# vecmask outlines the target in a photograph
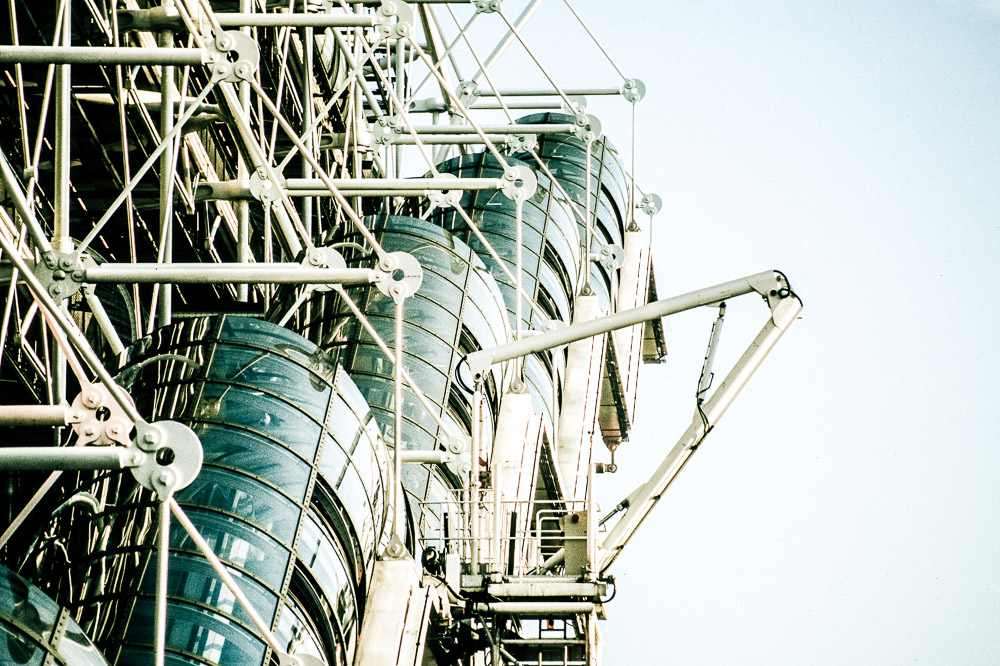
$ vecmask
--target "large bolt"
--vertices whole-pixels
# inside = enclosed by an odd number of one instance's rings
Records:
[[[48,291],[53,297],[57,297],[61,296],[63,290],[60,285],[54,284],[49,287]]]
[[[144,443],[149,444],[155,444],[159,439],[158,435],[154,430],[150,430],[143,434],[142,439]]]
[[[88,391],[83,394],[82,398],[82,402],[87,408],[94,409],[101,405],[101,395],[96,391]]]
[[[55,280],[63,280],[67,277],[67,273],[62,269],[58,269],[52,272],[52,278]]]
[[[59,262],[59,266],[63,269],[72,269],[74,265],[73,259],[69,257],[63,257]]]

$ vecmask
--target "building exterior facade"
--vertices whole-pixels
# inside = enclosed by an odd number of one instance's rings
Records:
[[[520,34],[537,1],[512,22],[501,2],[307,2],[175,0],[102,3],[68,0],[55,6],[15,1],[0,47],[0,122],[0,215],[4,301],[0,462],[7,508],[0,548],[9,603],[0,610],[0,662],[15,664],[332,665],[441,664],[598,664],[601,659],[600,617],[615,588],[608,569],[665,489],[794,318],[800,304],[782,274],[769,271],[669,299],[658,299],[648,239],[638,217],[658,211],[659,197],[642,191],[575,92],[551,80],[544,90],[508,88],[495,64]],[[594,499],[595,475],[615,471],[614,456],[635,421],[639,367],[665,358],[663,316],[745,295],[763,296],[770,312],[761,333],[714,394],[700,389],[695,420],[647,482],[612,511],[601,512]],[[483,61],[468,29],[474,20],[498,22],[497,48]],[[642,82],[626,79],[586,94],[620,96],[627,109],[642,100]],[[465,28],[445,29],[444,15],[465,14]],[[713,332],[702,377],[710,375],[718,333]]]

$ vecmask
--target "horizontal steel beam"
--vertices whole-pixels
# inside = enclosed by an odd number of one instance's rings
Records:
[[[574,124],[564,123],[553,124],[520,124],[498,125],[480,125],[479,130],[485,134],[502,134],[506,135],[539,134],[571,133],[578,127]],[[419,135],[458,135],[473,134],[478,136],[478,132],[471,125],[425,125],[423,126],[414,126],[413,130]]]
[[[363,284],[375,282],[378,274],[373,269],[357,268],[316,268],[294,263],[260,264],[105,264],[85,269],[83,281],[89,283],[159,283],[182,284]]]
[[[389,190],[394,189],[413,190],[417,189],[446,190],[481,190],[498,189],[502,187],[505,181],[501,178],[462,178],[433,177],[429,178],[374,178],[368,179],[334,178],[330,180],[339,189],[363,190],[368,189]],[[289,190],[302,189],[324,189],[324,183],[319,179],[289,178],[286,182],[286,186]]]
[[[21,470],[116,470],[136,466],[144,457],[143,452],[133,448],[117,447],[86,447],[0,447],[0,470],[6,471]]]
[[[766,271],[761,273],[651,303],[643,306],[597,318],[469,354],[466,358],[474,378],[481,378],[492,365],[613,331],[691,309],[713,304],[756,291],[763,296],[776,295],[783,289],[789,294],[787,283],[782,275],[775,271]]]
[[[490,602],[472,604],[477,612],[488,612],[504,614],[540,617],[587,614],[591,613],[595,608],[595,604],[590,602]]]
[[[351,14],[309,13],[218,13],[213,14],[221,27],[316,27],[320,28],[355,27],[372,27],[378,24],[382,18],[374,14],[355,15]]]
[[[500,598],[561,598],[600,598],[606,593],[607,585],[603,583],[594,583],[567,581],[546,581],[547,576],[536,576],[538,580],[501,583],[490,583],[487,587],[488,594]]]
[[[0,46],[0,63],[82,64],[138,66],[149,65],[201,65],[206,63],[206,54],[202,49],[172,47],[166,48],[135,48],[72,46],[68,47],[54,46]]]
[[[502,189],[506,181],[501,178],[440,178],[376,179],[334,178],[330,180],[338,191],[345,196],[422,196],[428,191],[456,191]],[[251,200],[255,198],[247,183],[233,180],[198,184],[194,197],[197,202],[215,200]],[[332,196],[331,190],[319,179],[289,178],[284,185],[289,197]]]
[[[506,97],[537,97],[547,96],[560,97],[560,92],[550,89],[510,89],[497,92],[490,90],[480,90],[476,92],[479,97],[495,97],[499,96]],[[621,88],[580,88],[578,89],[567,89],[560,91],[567,96],[606,95],[621,95]]]
[[[419,135],[419,142],[425,145],[476,145],[483,144],[487,141],[496,144],[503,144],[506,140],[507,134],[485,134],[485,138],[475,134],[468,135],[462,134],[455,135],[451,134],[435,134]],[[409,134],[395,135],[391,143],[398,145],[417,145],[417,138]]]
[[[62,405],[0,405],[0,426],[65,426],[71,422],[70,407]]]

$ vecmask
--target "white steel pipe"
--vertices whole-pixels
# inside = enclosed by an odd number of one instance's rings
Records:
[[[17,470],[114,470],[127,468],[140,461],[144,454],[136,449],[115,446],[111,447],[0,447],[0,470],[6,471]]]
[[[207,54],[200,49],[175,47],[161,48],[132,48],[77,46],[0,46],[0,63],[78,64],[135,66],[154,65],[196,66],[205,64]]]
[[[0,426],[64,426],[69,424],[69,407],[61,405],[0,405]]]
[[[721,385],[700,407],[689,426],[646,483],[632,494],[628,510],[610,531],[601,546],[598,569],[602,574],[612,564],[709,431],[718,422],[801,310],[801,302],[793,297],[782,300],[760,332],[729,373]]]
[[[313,268],[294,263],[248,264],[206,264],[202,263],[146,264],[108,264],[84,269],[84,282],[93,283],[169,283],[200,284],[235,283],[299,284],[362,284],[374,282],[378,273],[370,269],[358,268]]]
[[[441,465],[453,460],[454,455],[449,452],[437,450],[430,451],[418,450],[404,450],[400,452],[402,464],[434,464]]]
[[[539,616],[590,614],[595,608],[595,604],[591,602],[489,602],[487,603],[477,603],[473,605],[477,612],[489,612],[505,614]]]
[[[228,13],[218,12],[213,14],[221,27],[312,27],[327,28],[350,27],[372,27],[378,24],[380,17],[374,14],[291,13],[244,13],[240,12]]]
[[[774,270],[760,273],[674,297],[663,299],[647,305],[576,324],[469,354],[466,359],[473,374],[480,377],[494,364],[563,345],[680,312],[716,303],[755,291],[763,295],[788,289],[787,283],[782,275]]]

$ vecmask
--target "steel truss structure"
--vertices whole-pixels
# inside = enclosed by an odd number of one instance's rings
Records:
[[[0,658],[16,664],[599,664],[599,619],[615,585],[608,570],[648,513],[800,311],[800,302],[782,273],[770,271],[659,300],[643,223],[662,203],[635,182],[636,115],[646,87],[621,71],[568,0],[564,9],[620,78],[588,87],[563,88],[525,32],[541,0],[530,0],[515,17],[501,0],[363,0],[64,0],[48,3],[12,2],[0,49],[0,273],[3,277],[0,471],[8,500],[0,551],[6,577],[0,585]],[[638,366],[665,359],[662,317],[699,307],[718,307],[691,424],[645,484],[603,516],[593,500],[595,474],[615,471],[614,455],[634,421]],[[767,306],[765,325],[719,386],[709,387],[726,301],[757,294]],[[617,97],[633,124],[629,169],[585,106],[595,96]],[[508,50],[522,59],[514,69],[501,66]]]

